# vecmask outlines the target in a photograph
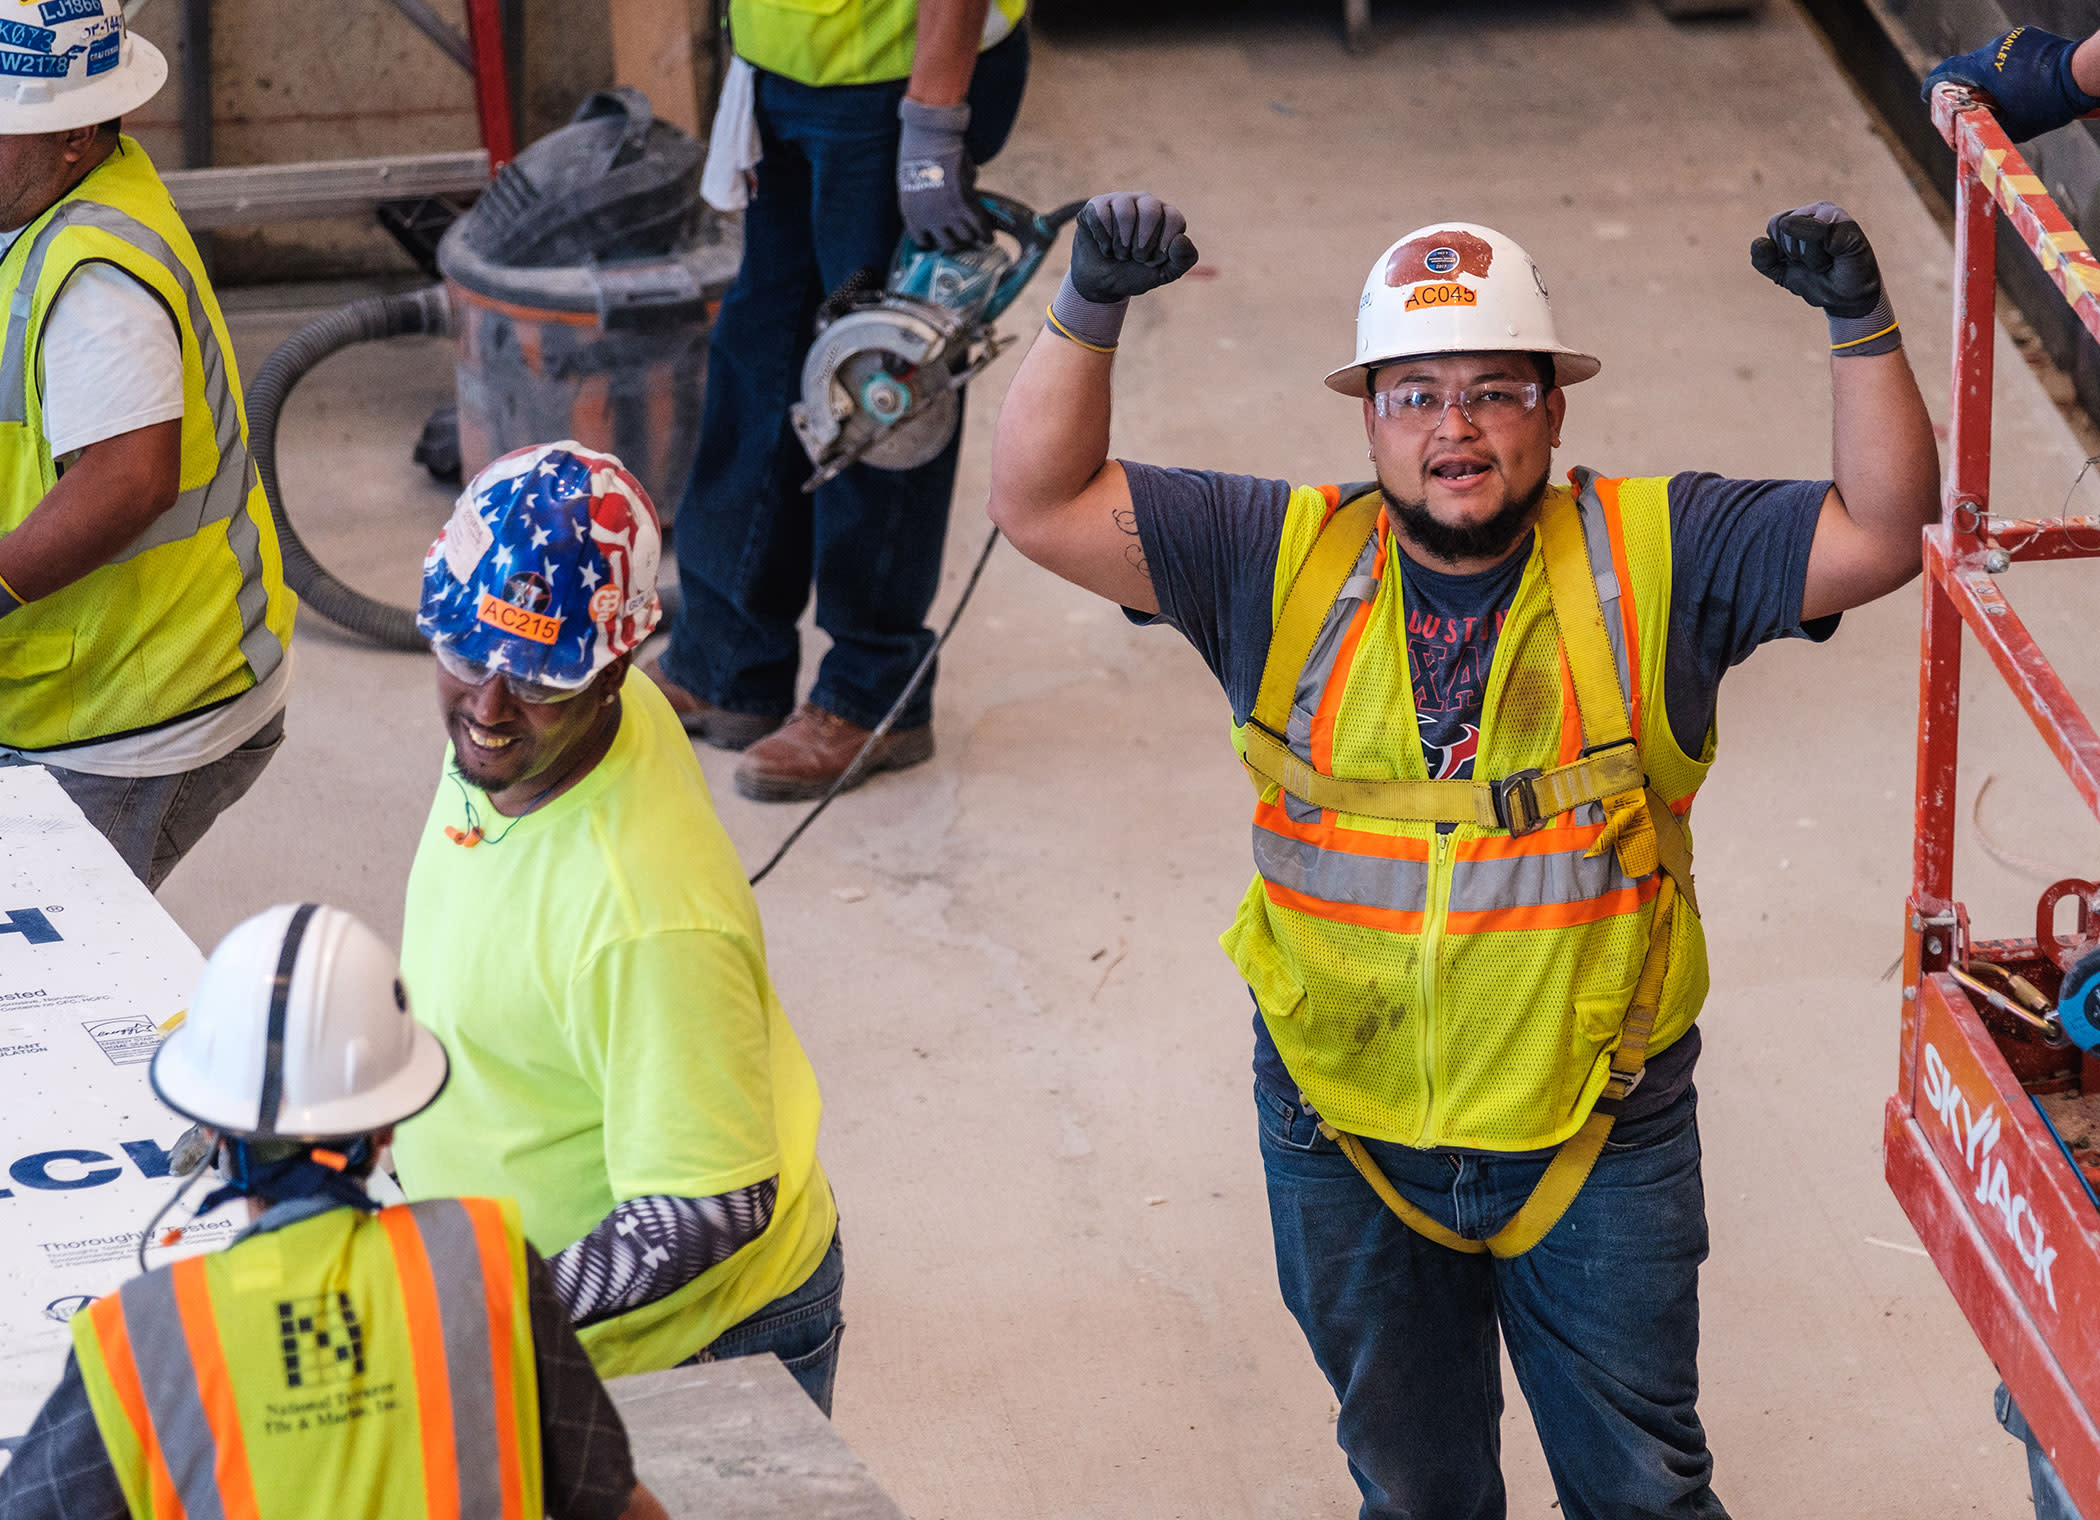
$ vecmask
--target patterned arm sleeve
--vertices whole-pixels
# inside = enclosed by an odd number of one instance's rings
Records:
[[[728,1193],[704,1198],[658,1195],[623,1201],[592,1231],[548,1260],[557,1291],[574,1325],[584,1327],[664,1298],[722,1262],[763,1233],[771,1222],[777,1194],[776,1177]]]

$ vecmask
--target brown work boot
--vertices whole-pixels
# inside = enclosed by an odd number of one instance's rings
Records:
[[[758,801],[812,800],[823,796],[846,770],[873,732],[806,701],[776,732],[752,746],[735,770],[734,783],[739,794]],[[931,725],[905,730],[891,730],[877,743],[846,789],[857,786],[878,772],[905,768],[924,762],[935,753]]]
[[[711,746],[729,750],[742,750],[779,728],[784,720],[778,716],[738,713],[708,703],[674,682],[662,671],[660,654],[642,663],[640,669],[664,694],[686,731]]]

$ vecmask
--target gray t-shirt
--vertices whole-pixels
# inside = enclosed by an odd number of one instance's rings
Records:
[[[1696,757],[1714,720],[1720,675],[1768,640],[1789,636],[1826,640],[1838,625],[1836,616],[1802,624],[1800,613],[1809,552],[1829,481],[1751,481],[1685,472],[1669,480],[1673,578],[1663,704],[1680,749]],[[1244,723],[1254,706],[1271,638],[1274,572],[1290,489],[1286,481],[1125,463],[1125,470],[1160,614],[1133,620],[1171,624],[1190,640],[1222,684],[1236,722]],[[1470,779],[1485,686],[1499,630],[1521,579],[1526,553],[1523,546],[1507,560],[1475,575],[1451,575],[1400,556],[1412,680],[1426,764],[1432,777]],[[1653,1060],[1621,1116],[1630,1119],[1661,1110],[1689,1086],[1700,1043],[1697,1026]],[[1295,1099],[1297,1089],[1257,1013],[1254,1069],[1258,1080]]]

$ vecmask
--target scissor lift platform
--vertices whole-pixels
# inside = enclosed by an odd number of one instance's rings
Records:
[[[1886,1176],[1922,1241],[2082,1512],[2100,1515],[2100,1209],[2080,1158],[2091,1155],[2100,1180],[2100,1139],[2073,1148],[2067,1141],[2100,1134],[2100,1062],[2065,1041],[2051,1014],[2066,966],[2100,935],[2100,882],[2060,881],[2041,896],[2033,938],[1975,940],[1952,883],[1961,657],[1965,626],[2019,699],[2086,806],[2100,818],[2100,738],[2003,594],[1996,578],[2021,561],[2100,558],[2100,517],[2012,518],[1992,512],[1989,491],[1997,217],[2005,216],[2089,330],[2100,339],[2100,265],[1992,116],[1958,88],[1943,86],[1933,97],[1933,120],[1957,152],[1955,347],[1950,462],[1940,523],[1926,531],[1914,880],[1908,910],[1899,1083],[1886,1111]],[[2075,902],[2076,927],[2066,938],[2057,914]]]

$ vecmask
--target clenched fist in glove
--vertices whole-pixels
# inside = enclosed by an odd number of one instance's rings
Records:
[[[1106,350],[1115,345],[1128,299],[1176,280],[1196,265],[1199,253],[1185,231],[1186,220],[1176,208],[1147,193],[1117,192],[1093,197],[1081,211],[1075,226],[1070,270],[1050,308],[1053,328],[1081,345]]]
[[[1825,312],[1829,322],[1833,352],[1848,356],[1864,356],[1887,352],[1900,346],[1900,336],[1883,288],[1875,256],[1863,229],[1844,210],[1824,201],[1775,214],[1768,223],[1766,235],[1753,241],[1749,254],[1755,270]]]
[[[2064,125],[2100,105],[2100,100],[2080,87],[2074,75],[2073,58],[2079,43],[2036,28],[2022,26],[1971,52],[1947,58],[1928,74],[1922,92],[1929,102],[1933,88],[1944,81],[1959,84],[1986,96],[2012,140],[2024,141]]]

